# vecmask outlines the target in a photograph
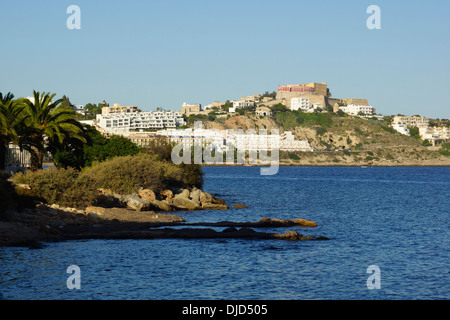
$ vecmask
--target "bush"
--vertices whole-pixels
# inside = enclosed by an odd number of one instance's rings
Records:
[[[133,156],[118,157],[94,165],[80,172],[72,168],[43,170],[33,172],[29,171],[25,174],[18,174],[13,177],[14,181],[26,182],[31,187],[33,195],[40,197],[48,203],[55,203],[63,206],[81,208],[94,204],[98,188],[111,189],[114,193],[125,194],[130,194],[138,191],[140,187],[152,189],[156,193],[167,188],[183,188],[195,186],[201,188],[203,183],[201,167],[196,165],[176,165],[172,163],[158,160],[158,156],[143,153]]]
[[[84,179],[79,178],[80,172],[72,168],[65,169],[61,168],[55,168],[55,169],[32,171],[28,171],[24,174],[20,173],[16,174],[13,178],[15,183],[23,183],[27,184],[31,187],[31,191],[28,192],[28,195],[39,198],[50,204],[56,203],[63,206],[74,207],[84,207],[89,205],[95,200],[95,193],[91,183],[90,183]]]
[[[326,133],[327,132],[326,128],[321,127],[317,127],[316,130],[316,134],[318,135],[322,135]]]
[[[300,160],[300,158],[297,154],[293,152],[289,152],[289,154],[288,155],[291,160],[295,160],[296,161]]]

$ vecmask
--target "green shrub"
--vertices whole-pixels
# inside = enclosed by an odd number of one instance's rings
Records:
[[[195,186],[201,189],[203,181],[202,167],[198,165],[178,165],[165,161],[159,160],[158,156],[142,153],[134,156],[117,157],[103,162],[97,163],[81,172],[72,168],[41,170],[33,172],[29,171],[24,174],[16,174],[13,178],[16,183],[20,182],[30,185],[33,196],[41,198],[51,204],[55,203],[63,206],[81,208],[94,204],[98,188],[104,188],[120,194],[130,194],[138,191],[140,187],[152,189],[155,193],[167,188],[183,188]]]
[[[73,207],[78,205],[83,206],[90,205],[93,201],[96,193],[92,192],[92,188],[89,183],[80,184],[84,179],[79,179],[80,172],[72,168],[65,169],[59,168],[54,169],[32,171],[28,171],[24,174],[20,173],[16,174],[13,178],[15,183],[23,183],[27,184],[31,187],[31,191],[26,192],[25,190],[21,191],[26,193],[26,195],[43,199],[46,202],[50,204],[56,203],[65,206]]]
[[[327,129],[323,127],[316,127],[315,130],[316,130],[316,134],[318,135],[322,135],[326,133],[327,131]]]
[[[441,148],[440,150],[439,148],[439,153],[442,155],[446,156],[450,156],[450,150],[445,149]]]
[[[296,161],[300,160],[300,158],[297,154],[293,152],[289,152],[288,155],[291,160],[295,160]]]

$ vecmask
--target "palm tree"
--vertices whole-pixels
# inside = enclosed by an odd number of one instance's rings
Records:
[[[9,93],[4,96],[0,92],[0,170],[5,170],[6,164],[6,154],[10,143],[18,144],[20,138],[20,134],[22,131],[27,117],[24,112],[25,105],[19,101],[14,99],[14,94]]]
[[[77,139],[86,143],[83,133],[82,125],[76,119],[76,113],[72,108],[66,107],[61,104],[64,99],[52,100],[56,95],[44,92],[41,94],[33,90],[33,95],[34,101],[24,100],[26,105],[26,110],[29,116],[28,134],[25,134],[20,145],[31,152],[31,170],[42,169],[43,161],[46,151],[50,149],[51,145],[55,143],[62,144],[69,139]]]

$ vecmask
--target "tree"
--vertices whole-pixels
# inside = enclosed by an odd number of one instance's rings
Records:
[[[6,158],[6,153],[8,149],[8,144],[13,143],[18,144],[20,133],[22,131],[26,117],[23,113],[25,106],[21,102],[17,100],[13,100],[15,96],[11,93],[9,93],[4,96],[0,92],[0,170],[5,170],[6,164],[5,162]]]
[[[226,101],[222,107],[222,111],[223,110],[227,112],[229,112],[229,109],[233,107],[233,103],[228,100],[226,100]]]
[[[275,114],[282,112],[287,112],[289,110],[286,106],[281,103],[279,103],[277,104],[272,106],[271,109],[273,115],[277,115]]]
[[[95,127],[89,126],[86,125],[83,129],[84,135],[86,139],[85,143],[77,139],[68,139],[64,145],[56,145],[52,151],[56,167],[66,168],[71,167],[80,170],[83,168],[91,166],[95,162],[101,162],[119,156],[123,156],[134,155],[140,152],[140,148],[129,139],[121,136],[113,136],[109,138],[104,137]]]
[[[53,100],[56,95],[45,92],[41,93],[33,91],[34,101],[24,100],[26,104],[26,111],[29,116],[27,120],[28,126],[33,132],[25,136],[21,145],[26,145],[31,154],[31,169],[36,170],[42,168],[44,156],[47,150],[54,150],[53,146],[58,145],[62,145],[70,139],[76,139],[86,143],[86,140],[83,135],[82,125],[76,119],[76,113],[72,108],[64,107],[62,104],[63,99]]]
[[[420,139],[419,128],[415,127],[412,127],[408,126],[408,128],[410,132],[410,136],[415,139]]]

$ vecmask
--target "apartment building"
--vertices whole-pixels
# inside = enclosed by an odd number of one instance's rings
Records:
[[[308,142],[304,141],[295,140],[294,135],[288,130],[281,135],[277,135],[265,132],[258,133],[254,131],[250,130],[246,132],[242,130],[227,130],[205,129],[187,129],[177,130],[169,129],[167,130],[161,130],[156,132],[157,136],[166,138],[175,143],[182,143],[188,148],[195,145],[200,145],[204,147],[208,146],[212,146],[217,150],[225,151],[234,148],[238,150],[261,151],[265,151],[277,149],[284,151],[313,151]]]
[[[256,105],[254,101],[246,100],[234,100],[232,101],[233,105],[233,108],[242,108],[252,106]]]
[[[431,141],[434,145],[436,140],[449,140],[450,138],[450,128],[446,127],[419,127],[419,133],[422,139]]]
[[[346,113],[352,115],[361,115],[359,114],[366,115],[374,115],[375,113],[375,108],[371,107],[373,106],[357,105],[348,105],[346,106],[339,106],[339,110],[341,110]]]
[[[394,116],[392,122],[393,126],[395,124],[402,124],[407,126],[416,127],[428,127],[429,125],[429,119],[424,117],[416,116]]]
[[[291,100],[290,109],[294,111],[300,110],[304,112],[308,112],[306,111],[309,110],[310,106],[310,99],[306,97],[298,97],[296,98],[292,98]]]
[[[186,125],[186,123],[180,112],[174,111],[159,111],[155,112],[137,112],[113,113],[97,115],[96,124],[106,132],[110,132],[119,131],[123,132],[132,131],[142,131],[152,129],[174,128],[182,125]]]
[[[119,104],[115,104],[112,106],[106,106],[102,108],[102,114],[124,113],[128,113],[137,112],[139,111],[139,108],[136,106],[122,106]]]

